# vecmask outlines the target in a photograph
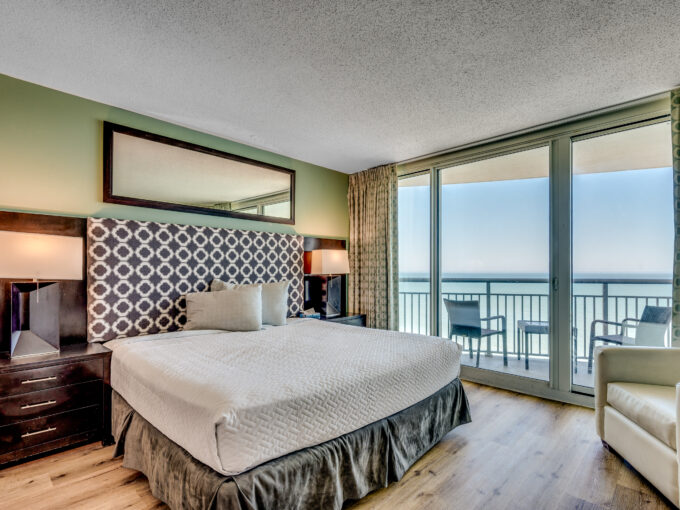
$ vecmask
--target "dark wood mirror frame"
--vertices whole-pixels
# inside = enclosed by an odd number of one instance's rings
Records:
[[[295,171],[293,170],[191,143],[104,121],[103,126],[103,169],[104,173],[103,186],[103,202],[118,204],[210,215],[232,217],[256,221],[261,221],[288,224],[295,224]],[[180,204],[115,195],[113,188],[113,153],[114,133],[120,133],[188,150],[194,151],[288,174],[290,178],[290,218],[285,218],[254,214],[241,213],[204,207]]]

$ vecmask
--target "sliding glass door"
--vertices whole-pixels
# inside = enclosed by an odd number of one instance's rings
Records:
[[[399,191],[400,330],[449,338],[463,346],[462,378],[575,403],[592,404],[593,349],[600,345],[670,346],[671,277],[674,256],[673,189],[668,99],[661,99],[538,131],[401,165]]]
[[[548,145],[442,168],[439,173],[441,211],[439,256],[440,260],[440,334],[461,343],[466,351],[461,363],[474,367],[548,381],[550,349],[548,338],[549,328],[549,180],[550,154]]]
[[[673,197],[670,128],[668,121],[644,126],[589,135],[575,139],[572,147],[573,171],[573,290],[572,323],[574,330],[573,372],[572,376],[575,387],[593,388],[593,347],[597,345],[639,345],[670,346],[671,284],[674,230],[673,223]]]
[[[431,199],[430,172],[400,179],[398,192],[399,224],[399,331],[423,334],[430,334],[431,314],[431,240],[430,231]]]

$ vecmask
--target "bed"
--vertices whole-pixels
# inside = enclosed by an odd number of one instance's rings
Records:
[[[112,427],[117,455],[124,455],[124,465],[147,475],[153,494],[174,508],[262,509],[267,508],[336,508],[401,478],[408,468],[454,427],[470,421],[468,403],[459,379],[460,347],[445,339],[363,328],[308,319],[290,319],[288,325],[247,332],[183,331],[185,312],[182,296],[189,290],[205,290],[209,279],[227,274],[235,282],[264,280],[255,268],[244,269],[249,261],[262,267],[270,282],[284,275],[292,282],[289,299],[291,316],[301,305],[301,238],[272,233],[260,242],[249,232],[116,220],[88,220],[88,324],[91,341],[102,341],[113,351],[111,368],[112,402]],[[197,241],[206,257],[194,261]],[[138,268],[148,265],[155,270],[144,275]],[[201,276],[191,269],[203,265]]]

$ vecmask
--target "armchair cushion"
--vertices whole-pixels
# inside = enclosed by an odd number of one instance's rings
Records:
[[[680,382],[680,348],[643,347],[639,346],[615,347],[597,347],[595,353],[595,402],[597,434],[604,439],[604,408],[607,404],[607,384],[614,382],[626,382],[666,386],[674,386]]]
[[[676,435],[676,395],[674,386],[666,386],[625,382],[616,382],[607,384],[607,400],[608,404],[632,421],[674,450],[677,450]]]

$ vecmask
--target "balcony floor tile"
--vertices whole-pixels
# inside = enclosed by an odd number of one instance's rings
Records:
[[[482,353],[480,360],[480,368],[484,369],[542,380],[549,381],[549,363],[547,358],[543,357],[530,357],[529,362],[529,369],[525,370],[525,364],[524,357],[520,360],[517,359],[517,355],[509,355],[507,368],[503,366],[503,359],[501,354],[494,354],[487,356]],[[572,375],[574,384],[590,387],[593,387],[594,380],[593,375],[587,373],[587,361],[579,360],[578,365],[578,373]],[[467,366],[475,366],[476,358],[470,359],[468,350],[462,354],[461,363]]]

